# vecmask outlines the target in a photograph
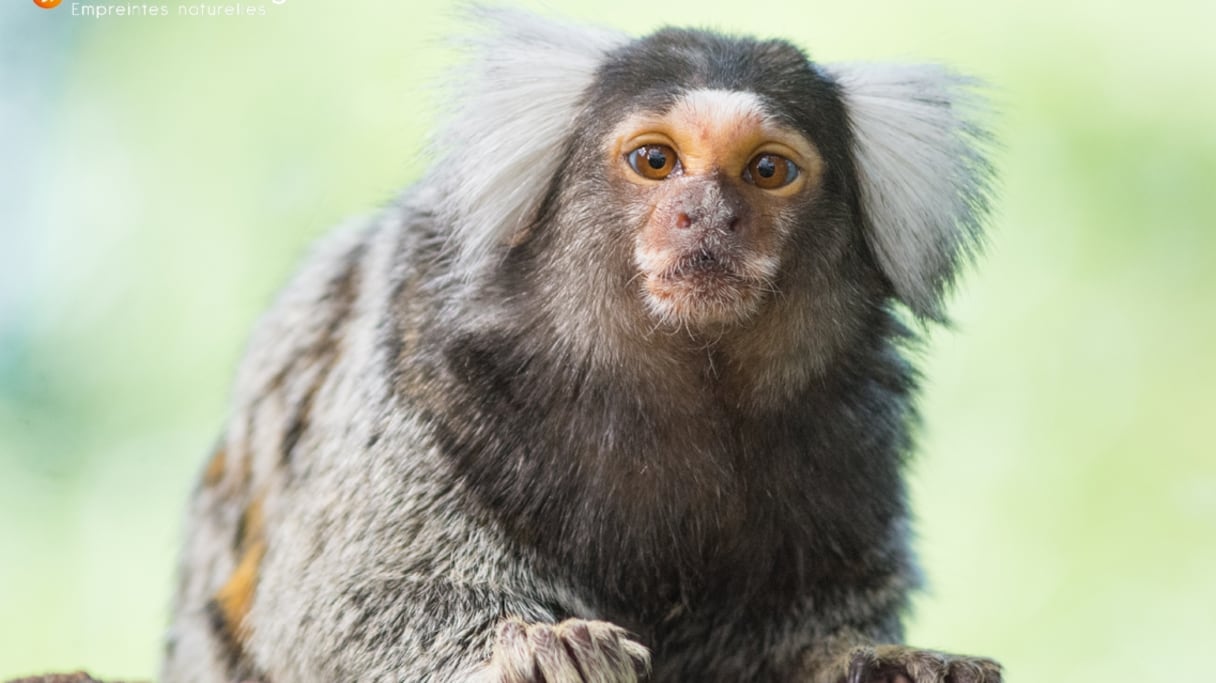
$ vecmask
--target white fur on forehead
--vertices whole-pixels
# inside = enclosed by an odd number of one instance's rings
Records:
[[[760,97],[753,92],[737,90],[707,89],[694,89],[686,92],[679,100],[675,108],[683,111],[693,117],[707,120],[729,122],[753,120],[762,123],[770,118]]]
[[[469,52],[467,63],[455,75],[451,87],[452,109],[435,141],[441,161],[433,180],[441,185],[444,195],[439,208],[454,232],[449,236],[465,275],[480,269],[501,245],[531,220],[543,199],[558,153],[579,111],[581,98],[607,53],[629,40],[624,34],[541,18],[533,14],[500,8],[474,7],[469,12],[473,24],[484,30],[462,41]]]
[[[868,241],[900,298],[920,317],[941,320],[941,297],[949,289],[960,261],[971,257],[980,247],[982,222],[987,212],[991,190],[991,169],[984,152],[989,138],[976,120],[986,112],[986,101],[976,92],[977,82],[937,65],[859,64],[826,65],[825,70],[841,86],[855,140],[855,153]]]

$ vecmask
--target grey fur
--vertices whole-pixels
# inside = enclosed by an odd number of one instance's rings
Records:
[[[865,108],[846,77],[826,78],[789,44],[670,29],[638,40],[483,10],[491,29],[471,80],[502,91],[473,89],[438,144],[467,166],[450,175],[441,167],[379,215],[338,231],[320,246],[257,327],[235,383],[232,414],[191,503],[162,681],[494,681],[810,681],[833,683],[903,671],[920,683],[956,670],[999,682],[999,668],[986,660],[946,657],[902,646],[901,614],[919,579],[908,541],[902,466],[910,451],[915,375],[900,351],[913,337],[888,310],[896,297],[932,317],[955,257],[902,240],[892,205],[974,226],[979,216],[959,217],[955,185],[879,207],[875,179],[891,172],[872,161],[870,123],[901,124]],[[828,167],[821,193],[759,218],[779,235],[767,289],[731,323],[656,320],[637,287],[633,232],[650,209],[604,169],[605,138],[627,111],[661,109],[697,89],[746,91],[763,113],[816,141]],[[740,202],[711,189],[698,196],[724,225]],[[939,161],[960,151],[945,133],[947,149],[910,155]],[[723,233],[711,249],[728,256],[736,249]],[[551,81],[530,85],[534,68],[549,69]],[[946,236],[946,252],[968,242]]]

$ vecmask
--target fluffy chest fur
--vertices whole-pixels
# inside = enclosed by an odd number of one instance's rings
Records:
[[[902,534],[905,506],[899,467],[908,445],[910,375],[888,339],[898,327],[880,310],[868,324],[881,328],[788,400],[761,410],[747,408],[730,360],[701,345],[680,357],[680,370],[657,377],[622,367],[615,373],[557,351],[538,328],[471,332],[458,337],[428,340],[425,323],[407,334],[443,350],[437,354],[398,357],[399,399],[404,407],[424,414],[434,440],[478,500],[519,546],[537,555],[554,577],[596,597],[613,619],[641,630],[652,628],[675,608],[723,608],[814,593],[816,584],[881,580],[905,560]],[[670,346],[659,344],[654,353],[670,353]]]

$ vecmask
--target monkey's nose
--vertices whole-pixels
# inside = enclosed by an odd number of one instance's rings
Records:
[[[726,215],[712,215],[707,218],[699,215],[696,219],[688,213],[681,211],[676,216],[674,225],[676,229],[685,230],[691,228],[696,224],[701,230],[711,230],[716,228],[725,232],[737,232],[740,222],[740,216],[736,213],[732,212]]]

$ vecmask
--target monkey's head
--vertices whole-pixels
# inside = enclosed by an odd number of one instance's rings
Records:
[[[897,300],[923,319],[942,319],[941,302],[960,261],[976,247],[988,193],[988,169],[981,153],[984,134],[969,121],[976,101],[969,82],[938,66],[818,65],[789,42],[728,37],[703,31],[666,29],[641,39],[558,24],[536,23],[535,17],[483,11],[494,31],[473,63],[465,94],[441,141],[461,166],[450,177],[444,207],[456,230],[457,262],[473,277],[506,267],[534,274],[516,279],[566,315],[608,329],[627,319],[653,329],[669,326],[718,337],[733,330],[778,329],[787,337],[841,337],[854,320]]]
[[[698,89],[680,94],[674,104],[662,111],[640,111],[626,118],[614,130],[606,147],[613,198],[627,208],[635,225],[634,257],[647,307],[659,318],[697,327],[704,323],[732,323],[752,315],[775,287],[787,240],[814,197],[820,192],[824,162],[816,148],[800,132],[778,123],[755,94],[729,90]]]
[[[801,52],[786,43],[730,39],[702,32],[665,30],[609,54],[591,87],[580,123],[592,131],[578,156],[591,162],[581,171],[602,181],[604,198],[621,209],[615,218],[626,232],[614,236],[630,246],[636,293],[655,320],[694,330],[742,323],[764,310],[770,301],[799,280],[800,252],[813,249],[837,262],[847,237],[837,218],[848,211],[852,170],[847,154],[849,134],[839,99],[831,96],[832,85],[817,75]],[[818,267],[838,268],[818,258]]]

